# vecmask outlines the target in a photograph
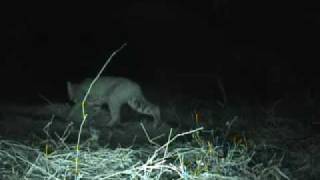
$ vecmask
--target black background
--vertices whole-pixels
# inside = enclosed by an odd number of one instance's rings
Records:
[[[103,74],[129,77],[139,82],[155,84],[155,87],[163,87],[166,82],[158,82],[163,76],[169,85],[179,81],[177,74],[182,74],[197,77],[186,81],[205,87],[208,81],[204,77],[212,74],[221,76],[229,90],[247,95],[258,94],[266,94],[267,87],[277,84],[276,92],[286,92],[290,91],[303,92],[310,88],[315,95],[319,87],[318,44],[319,24],[320,20],[317,8],[313,4],[289,2],[281,4],[277,1],[193,1],[189,0],[171,1],[107,1],[103,4],[83,3],[66,4],[46,3],[41,4],[19,3],[2,6],[1,59],[0,69],[1,81],[1,100],[33,100],[39,98],[38,93],[54,99],[66,99],[65,81],[75,81],[94,76],[102,66],[110,54],[124,43],[129,43],[112,61]],[[273,69],[275,73],[270,76],[276,76],[276,80],[268,78]]]

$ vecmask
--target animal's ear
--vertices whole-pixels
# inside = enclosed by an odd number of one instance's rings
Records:
[[[67,85],[68,97],[71,102],[74,98],[74,89],[72,83],[69,81],[67,81]]]

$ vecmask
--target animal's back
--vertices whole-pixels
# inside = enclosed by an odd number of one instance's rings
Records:
[[[101,105],[110,101],[110,98],[113,97],[113,99],[118,99],[118,101],[124,101],[131,96],[138,96],[141,94],[141,90],[138,84],[128,79],[120,77],[100,77],[94,84],[91,89],[87,99],[87,104]],[[86,94],[93,79],[88,78],[79,84],[74,84],[68,83],[68,91],[70,100],[76,102],[81,102]]]

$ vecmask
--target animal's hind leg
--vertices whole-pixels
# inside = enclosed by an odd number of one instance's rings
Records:
[[[109,108],[111,117],[111,119],[107,124],[108,127],[112,127],[115,123],[120,122],[120,108],[121,106],[117,104],[109,104]]]

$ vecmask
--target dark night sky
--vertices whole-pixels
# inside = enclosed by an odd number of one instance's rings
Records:
[[[254,1],[220,1],[217,6],[211,1],[200,1],[194,2],[190,0],[170,1],[128,1],[109,2],[103,5],[63,5],[48,4],[38,5],[24,4],[8,6],[3,13],[1,40],[1,65],[2,96],[9,99],[15,97],[36,97],[39,92],[50,97],[65,97],[65,84],[67,80],[78,81],[88,76],[94,76],[109,55],[123,43],[127,42],[128,46],[116,56],[104,74],[130,77],[139,81],[152,82],[157,80],[159,73],[174,72],[197,74],[215,74],[219,72],[227,81],[238,82],[239,78],[248,79],[252,83],[257,83],[271,67],[279,67],[282,74],[286,74],[283,81],[289,81],[291,75],[297,79],[299,86],[313,86],[319,77],[318,69],[313,61],[318,60],[314,53],[317,48],[313,43],[317,42],[316,37],[320,20],[316,10],[312,4],[281,4],[268,1],[261,3]]]

